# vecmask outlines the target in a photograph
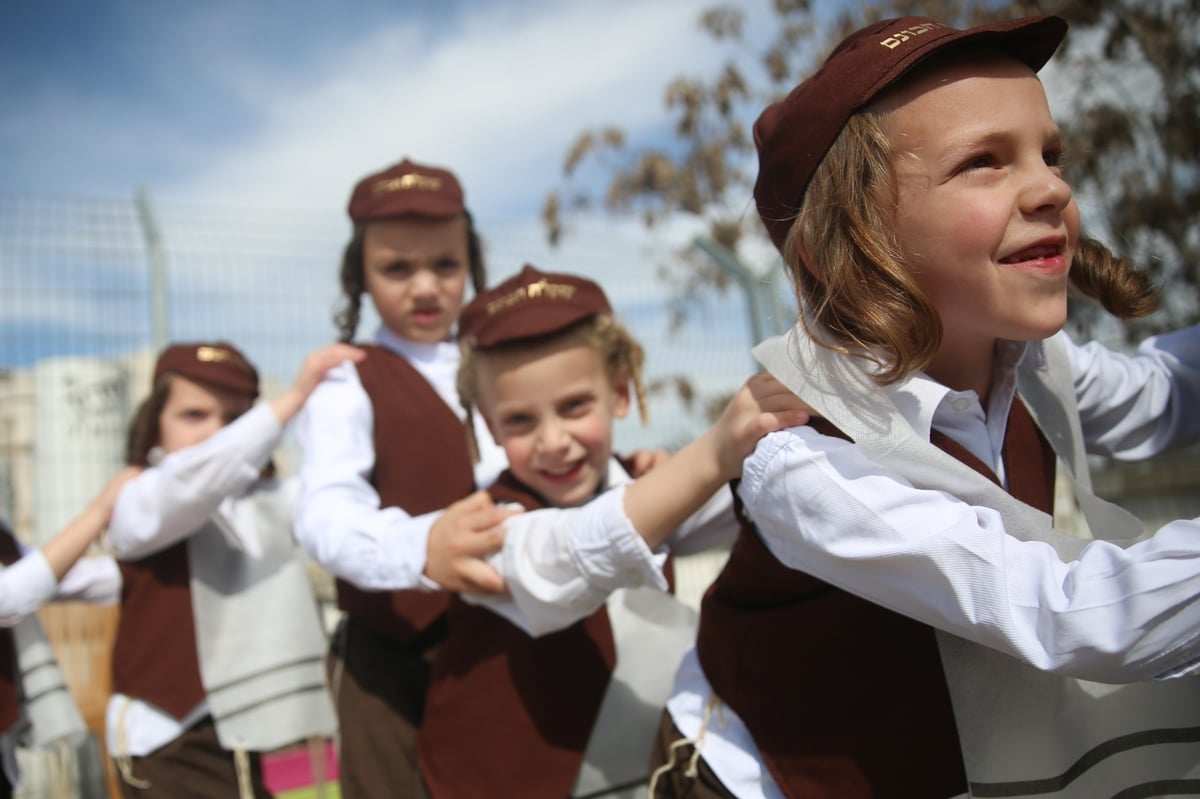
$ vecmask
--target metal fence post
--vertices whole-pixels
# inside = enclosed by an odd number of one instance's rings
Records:
[[[153,351],[160,351],[168,344],[170,336],[169,331],[167,280],[167,257],[160,226],[154,213],[149,193],[144,187],[138,187],[135,203],[147,251],[147,263],[149,274],[151,317],[152,325],[151,334]]]

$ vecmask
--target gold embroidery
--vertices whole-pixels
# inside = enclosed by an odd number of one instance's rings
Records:
[[[438,177],[413,173],[408,174],[377,182],[372,187],[372,193],[376,195],[396,191],[413,189],[420,190],[437,191],[441,188],[442,180]]]
[[[941,23],[935,22],[928,22],[899,31],[880,42],[881,45],[890,49],[894,49],[904,42],[938,28],[947,27]]]
[[[197,360],[204,362],[220,362],[230,360],[231,356],[230,353],[224,350],[207,346],[201,346],[197,348],[196,356]]]
[[[487,307],[487,314],[491,316],[503,311],[524,300],[543,297],[549,299],[570,299],[576,291],[576,287],[568,284],[550,283],[545,278],[534,283],[519,287],[506,295],[490,302]]]

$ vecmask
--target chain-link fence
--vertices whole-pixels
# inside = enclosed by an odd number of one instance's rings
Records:
[[[291,381],[305,353],[335,338],[332,314],[339,298],[337,269],[350,226],[342,213],[309,209],[218,207],[154,202],[141,192],[122,198],[0,193],[0,506],[23,540],[43,540],[78,512],[122,461],[124,433],[133,409],[147,391],[154,355],[168,341],[226,339],[241,347],[260,369],[267,397]],[[648,429],[631,420],[618,424],[617,447],[677,446],[708,424],[703,400],[731,393],[752,368],[744,301],[735,296],[713,298],[682,331],[670,332],[665,304],[670,288],[655,280],[653,264],[610,269],[608,249],[593,244],[589,250],[568,247],[541,268],[583,272],[602,282],[618,314],[648,351],[647,379],[666,386],[651,397]],[[534,246],[511,235],[489,238],[488,231],[512,228],[505,220],[480,219],[492,283],[517,270]],[[690,406],[674,388],[676,375],[684,376],[701,397]],[[295,467],[295,448],[288,439],[279,459],[285,472]],[[358,332],[368,338],[377,321],[368,308]]]

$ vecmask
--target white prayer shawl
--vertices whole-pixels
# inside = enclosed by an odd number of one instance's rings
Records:
[[[28,616],[12,628],[19,670],[18,685],[21,693],[23,720],[29,724],[28,739],[23,734],[19,743],[36,748],[47,748],[65,740],[76,744],[87,734],[86,726],[59,669],[50,644],[36,616]]]
[[[1200,787],[1200,677],[1191,677],[1113,686],[1044,672],[1000,652],[938,630],[938,638],[972,796],[1089,799],[1102,796],[1150,796],[1194,795]],[[1027,505],[915,433],[885,393],[876,389],[862,359],[843,356],[816,344],[799,325],[787,334],[761,343],[753,352],[766,369],[850,438],[873,460],[905,477],[919,488],[943,490],[972,504],[994,508],[1002,515],[1007,533],[1021,540],[1041,540],[1053,546],[1065,560],[1073,560],[1088,540],[1053,529],[1051,517]],[[1017,371],[1018,392],[1065,467],[1091,535],[1125,547],[1145,537],[1140,523],[1124,510],[1092,495],[1067,354],[1061,342],[1053,339],[1031,344]]]
[[[253,503],[256,523],[242,533],[231,529],[217,515],[188,539],[192,599],[201,677],[221,745],[230,750],[267,751],[304,738],[332,736],[336,728],[335,713],[326,687],[324,661],[327,644],[310,584],[291,534],[291,509],[283,492],[261,483],[245,501]]]

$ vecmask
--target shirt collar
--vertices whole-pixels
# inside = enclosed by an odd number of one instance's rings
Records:
[[[978,396],[972,391],[957,392],[934,380],[923,371],[919,371],[902,380],[883,389],[900,414],[918,435],[928,439],[934,427],[942,428],[941,422],[949,415],[963,412],[973,407],[978,409],[978,415],[984,415]],[[1028,343],[999,340],[996,346],[995,370],[987,417],[990,426],[997,425],[1002,434],[1016,389],[1016,369],[1024,358],[1041,358],[1041,347],[1028,347]]]
[[[457,338],[431,344],[413,341],[398,335],[381,323],[376,330],[374,338],[375,342],[389,350],[402,355],[412,361],[432,362],[443,358],[448,354],[456,354],[458,350]],[[446,352],[451,349],[451,353]]]

